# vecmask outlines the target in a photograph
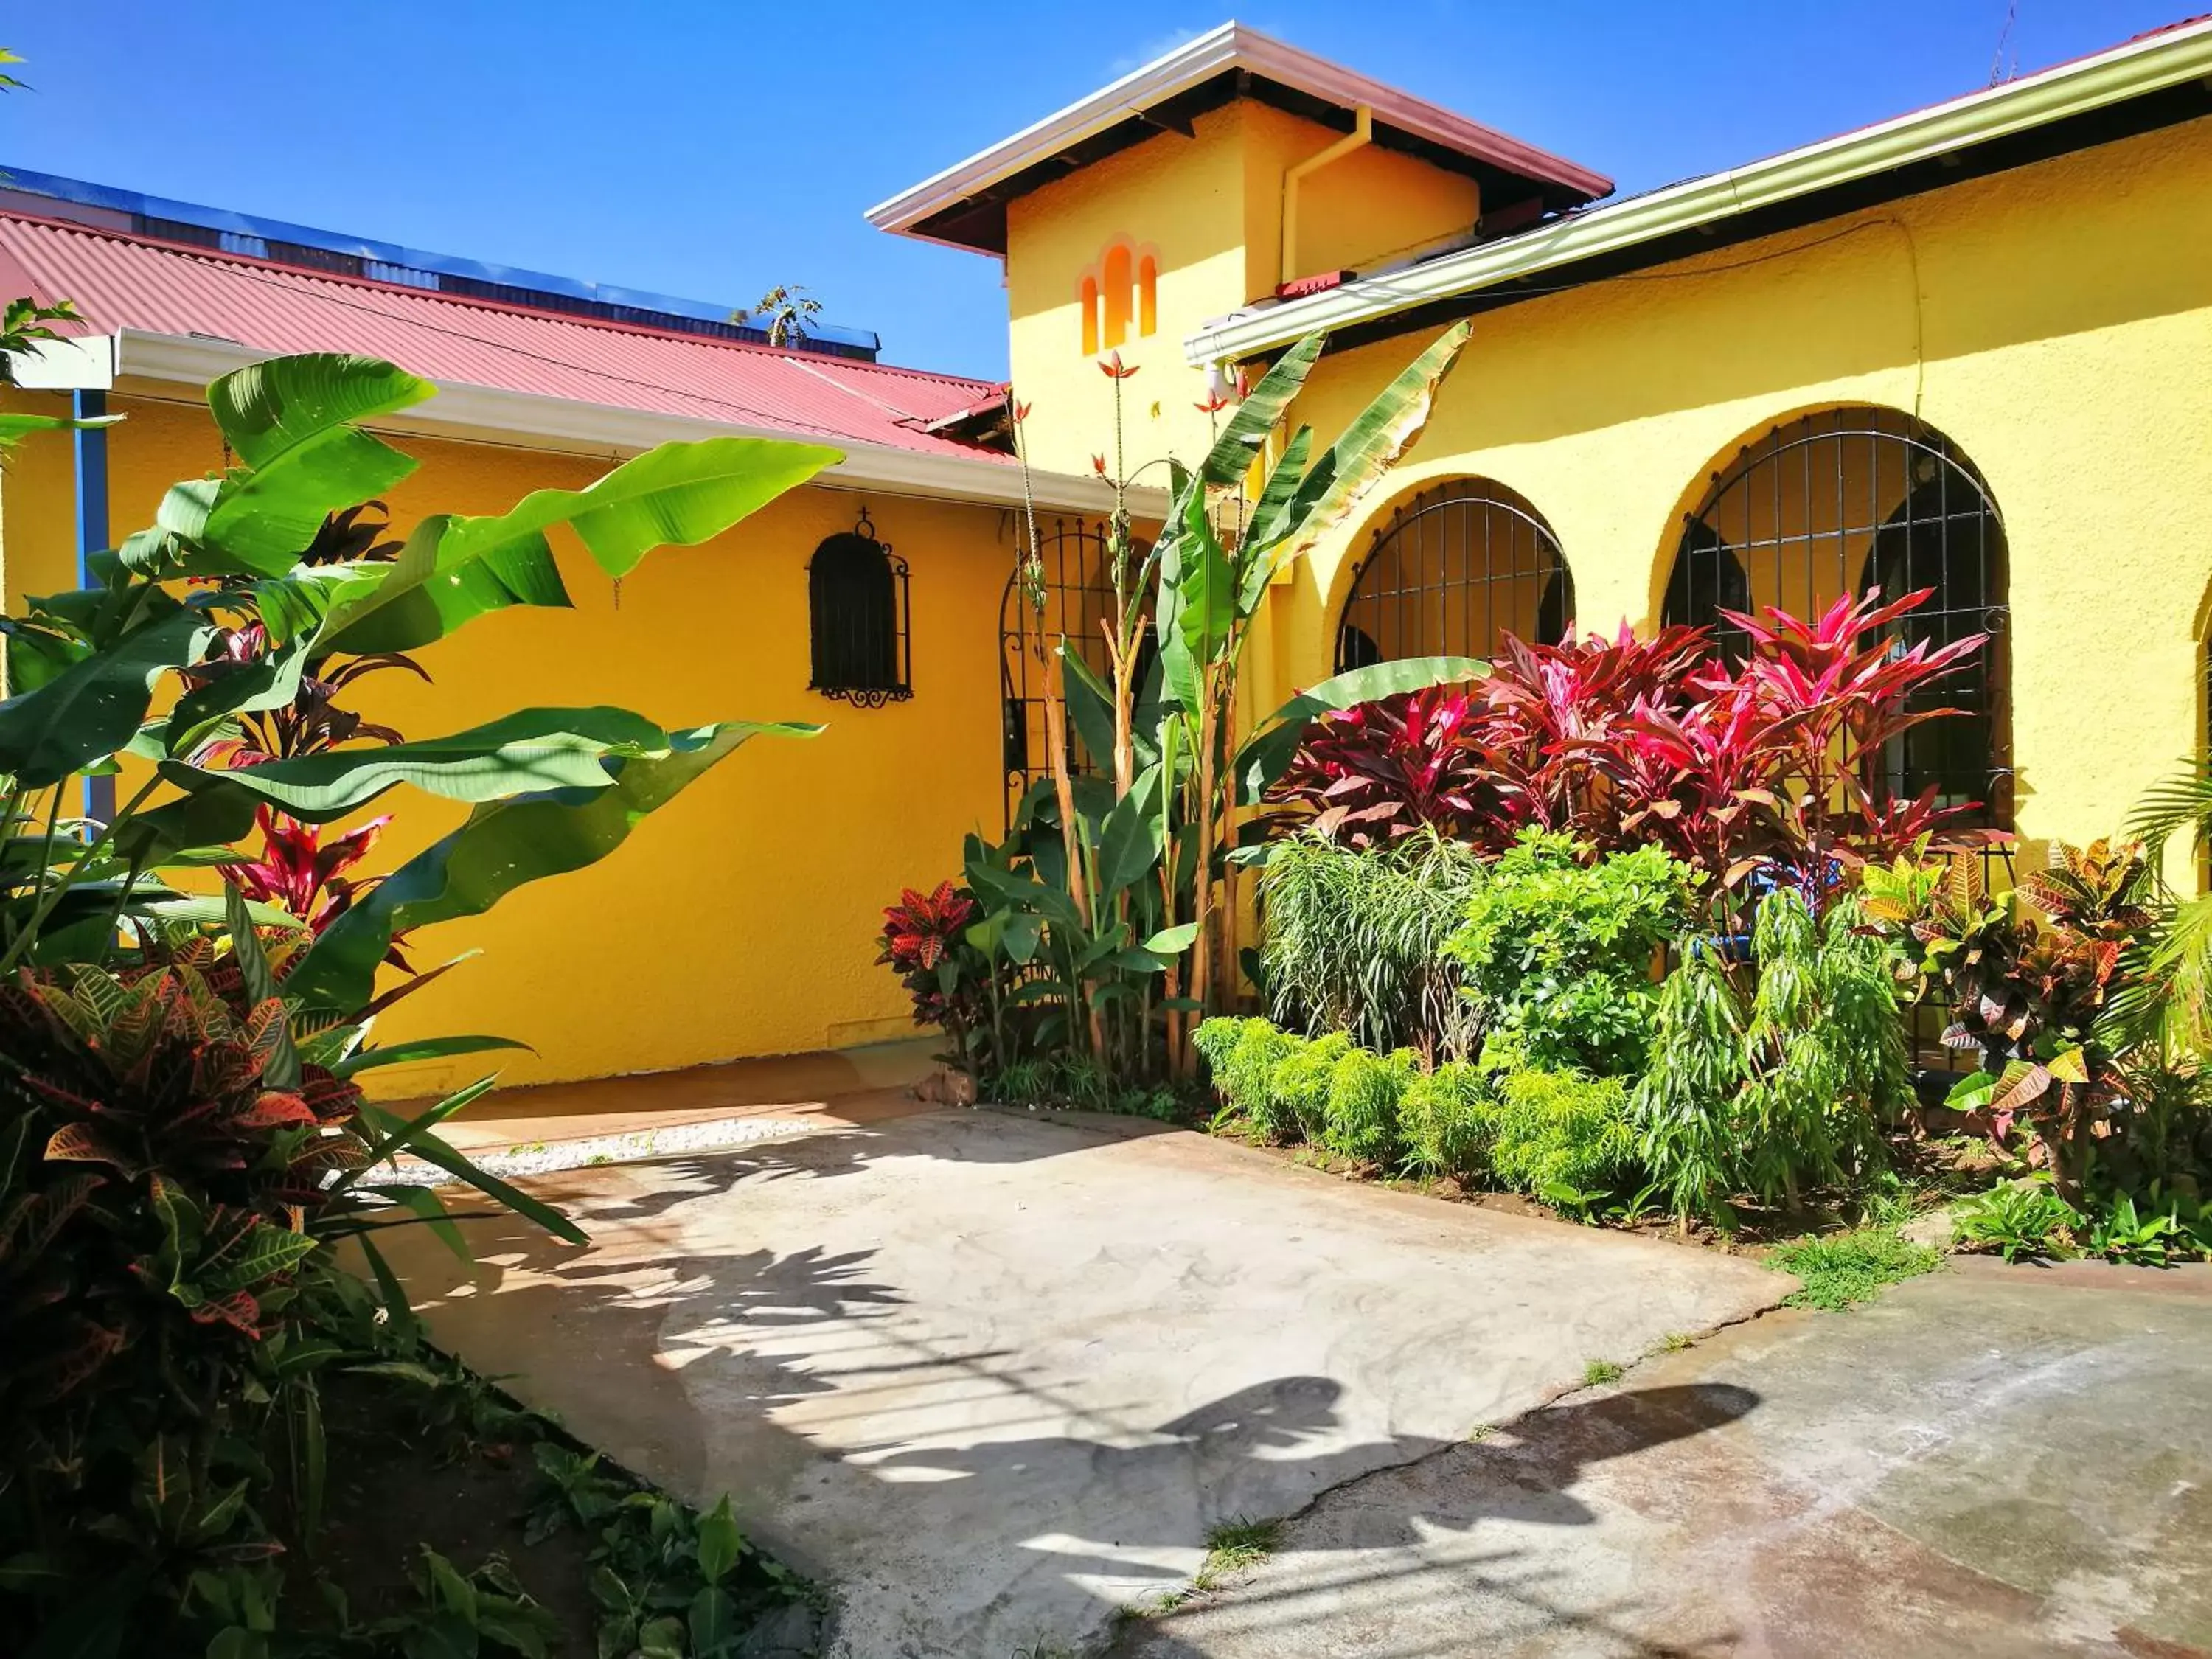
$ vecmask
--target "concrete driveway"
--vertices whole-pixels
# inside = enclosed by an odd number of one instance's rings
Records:
[[[1276,1557],[1211,1595],[1125,1632],[1126,1659],[2204,1659],[2212,1636],[2212,1269],[2033,1268],[1966,1259],[1847,1314],[1784,1310],[1638,1367],[1619,1386],[1562,1401],[1483,1440],[1337,1488],[1285,1529]]]
[[[1121,1607],[1152,1603],[1200,1569],[1209,1528],[1227,1519],[1291,1516],[1335,1487],[1437,1455],[1579,1384],[1588,1360],[1632,1361],[1674,1334],[1706,1332],[1768,1307],[1792,1283],[1741,1260],[1341,1182],[1231,1144],[1131,1122],[933,1111],[714,1154],[550,1175],[532,1184],[592,1231],[588,1250],[562,1248],[504,1218],[471,1224],[481,1265],[469,1283],[430,1239],[412,1237],[403,1264],[440,1340],[629,1466],[696,1500],[728,1490],[763,1541],[837,1586],[836,1653],[859,1659],[1081,1653],[1103,1645]],[[1748,1404],[1725,1391],[1686,1396],[1663,1433],[1691,1435]]]

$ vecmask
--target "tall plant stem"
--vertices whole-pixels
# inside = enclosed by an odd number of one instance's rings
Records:
[[[1201,702],[1198,762],[1199,771],[1196,818],[1199,836],[1194,876],[1195,935],[1192,945],[1191,998],[1203,1015],[1212,990],[1211,958],[1214,942],[1208,925],[1215,904],[1212,866],[1215,839],[1217,805],[1215,798],[1217,730],[1218,717],[1218,683],[1209,669]],[[1195,1075],[1195,1060],[1188,1030],[1176,1060],[1178,1075],[1185,1078]]]

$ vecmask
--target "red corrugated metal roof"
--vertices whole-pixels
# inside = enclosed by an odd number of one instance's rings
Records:
[[[0,294],[75,301],[92,334],[131,329],[176,337],[208,336],[269,352],[349,351],[379,356],[432,380],[771,429],[818,440],[866,442],[924,453],[999,457],[923,428],[988,398],[995,383],[565,316],[337,276],[308,273],[246,258],[14,213],[0,213]]]

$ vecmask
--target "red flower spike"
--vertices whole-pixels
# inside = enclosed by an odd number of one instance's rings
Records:
[[[1194,404],[1195,409],[1200,412],[1210,415],[1218,413],[1230,407],[1233,400],[1225,395],[1215,394]]]
[[[1097,477],[1105,477],[1109,475],[1105,459],[1103,454],[1094,453],[1091,459],[1093,468]]]
[[[1139,371],[1138,366],[1125,366],[1117,349],[1098,365],[1102,372],[1110,379],[1119,381],[1132,377]]]

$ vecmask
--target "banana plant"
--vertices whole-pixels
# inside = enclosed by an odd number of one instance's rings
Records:
[[[1050,706],[1073,733],[1048,720],[1054,776],[1024,803],[1012,842],[969,859],[968,881],[988,912],[970,937],[991,951],[1028,951],[1005,958],[1018,996],[1063,1001],[1069,1045],[1139,1075],[1160,1054],[1172,1075],[1189,1076],[1195,1018],[1220,1003],[1236,952],[1236,822],[1293,754],[1307,722],[1318,714],[1393,693],[1483,675],[1483,663],[1445,657],[1392,662],[1335,677],[1295,698],[1247,733],[1234,729],[1243,656],[1270,585],[1352,513],[1418,438],[1470,332],[1462,323],[1429,346],[1325,449],[1304,425],[1290,432],[1253,489],[1265,453],[1324,349],[1317,334],[1293,345],[1243,398],[1194,469],[1170,461],[1170,507],[1158,538],[1141,550],[1133,542],[1116,418],[1115,509],[1108,529],[1116,606],[1105,623],[1110,675],[1096,673],[1064,640],[1058,646],[1060,696]],[[1099,778],[1072,777],[1069,735],[1099,761]],[[1139,646],[1148,630],[1157,650],[1140,674]],[[1129,370],[1107,366],[1118,393]],[[1163,1017],[1164,1043],[1153,1042],[1154,1016]]]
[[[358,523],[417,463],[368,428],[434,396],[434,386],[393,365],[362,356],[317,355],[270,360],[222,377],[208,388],[207,404],[234,465],[169,489],[151,525],[89,561],[88,586],[30,599],[5,622],[9,696],[0,702],[0,975],[111,963],[127,974],[136,951],[181,929],[228,930],[240,964],[260,961],[256,930],[284,930],[282,982],[271,986],[310,1060],[343,1078],[379,1065],[515,1046],[495,1036],[428,1037],[386,1049],[370,1044],[382,967],[405,932],[481,913],[520,884],[591,865],[618,847],[635,824],[756,735],[810,736],[814,727],[729,720],[672,728],[620,708],[528,708],[450,734],[413,740],[362,726],[357,740],[234,764],[248,716],[290,709],[359,663],[439,643],[471,622],[509,607],[569,605],[550,533],[565,528],[611,578],[625,576],[653,547],[711,538],[841,457],[822,446],[731,437],[665,445],[624,462],[581,489],[538,489],[501,514],[426,516],[390,556]],[[247,860],[239,843],[270,811],[307,826],[346,819],[404,787],[471,807],[463,825],[316,923],[207,891],[207,872]],[[127,792],[119,808],[97,822],[64,811],[87,777],[105,773]],[[464,1160],[445,1158],[419,1124],[389,1126],[389,1150],[411,1149],[512,1202]],[[0,441],[72,422],[9,416]]]

